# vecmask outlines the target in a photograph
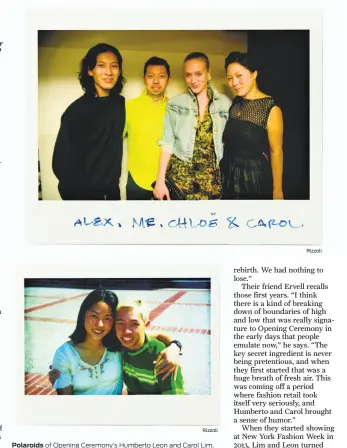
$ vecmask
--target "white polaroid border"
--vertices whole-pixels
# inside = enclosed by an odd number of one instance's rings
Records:
[[[289,244],[322,245],[322,12],[314,9],[266,9],[189,11],[176,9],[159,11],[135,11],[115,8],[111,10],[70,10],[67,15],[65,10],[31,10],[27,17],[27,163],[27,235],[29,243],[40,244]],[[310,30],[310,200],[258,201],[61,201],[39,201],[37,190],[38,104],[37,97],[38,63],[37,30],[118,29],[122,30],[141,29],[179,29],[243,30],[265,29],[280,30]],[[83,224],[75,225],[80,219]],[[265,225],[258,225],[260,219]]]
[[[76,266],[32,265],[19,268],[17,278],[18,327],[21,331],[17,351],[18,355],[17,366],[17,420],[19,424],[30,425],[172,425],[217,426],[220,422],[220,390],[219,379],[220,309],[219,274],[216,266],[202,265],[198,266],[188,265],[168,265],[164,266],[150,265],[133,265],[129,266],[113,265]],[[146,396],[56,396],[24,395],[24,366],[25,343],[24,320],[24,279],[35,278],[169,278],[175,279],[184,278],[211,278],[211,395]]]

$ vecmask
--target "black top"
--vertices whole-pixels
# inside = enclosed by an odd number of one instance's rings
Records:
[[[246,159],[259,158],[264,152],[269,159],[269,146],[267,130],[266,126],[270,111],[275,105],[273,98],[268,97],[251,100],[244,99],[240,97],[236,97],[229,111],[229,118],[226,125],[223,136],[224,150],[224,157],[228,159],[236,157]]]
[[[272,199],[273,184],[271,166],[271,160],[267,129],[267,123],[270,111],[275,105],[274,100],[270,97],[261,98],[252,100],[247,100],[240,97],[236,97],[229,111],[229,117],[223,134],[224,152],[220,165],[222,178],[223,199]]]
[[[118,187],[121,170],[123,147],[123,133],[125,122],[125,102],[123,96],[92,97],[87,95],[83,95],[69,106],[62,116],[61,125],[54,149],[53,162],[53,172],[59,180],[59,190],[63,198],[67,196],[77,199],[91,199],[98,194],[106,194]]]

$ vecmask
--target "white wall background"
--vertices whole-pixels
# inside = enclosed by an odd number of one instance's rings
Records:
[[[171,69],[171,81],[167,89],[167,96],[171,97],[184,91],[185,87],[182,70],[182,63],[185,56],[190,52],[199,51],[206,53],[210,59],[211,65],[212,82],[219,91],[230,95],[226,82],[224,67],[224,59],[230,51],[247,51],[247,32],[199,31],[129,31],[59,31],[48,33],[43,41],[39,43],[38,54],[38,140],[42,187],[42,198],[48,200],[61,199],[57,187],[57,180],[52,171],[52,158],[55,141],[59,129],[61,116],[70,103],[83,94],[77,76],[80,61],[85,55],[89,48],[101,42],[106,42],[118,48],[123,58],[123,73],[127,81],[122,93],[127,100],[139,95],[143,88],[143,67],[146,60],[153,56],[162,57],[169,62]],[[127,154],[125,141],[121,182],[121,196],[125,199],[125,187],[127,176]]]

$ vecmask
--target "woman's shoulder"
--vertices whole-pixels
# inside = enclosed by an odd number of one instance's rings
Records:
[[[122,360],[122,352],[118,351],[111,351],[106,348],[106,353],[109,359],[114,360],[118,361],[117,362]]]
[[[267,114],[269,114],[274,110],[276,110],[280,111],[280,109],[273,98],[274,97],[269,96],[265,96],[263,99],[264,107]]]
[[[182,106],[187,104],[191,99],[190,94],[187,92],[185,92],[174,96],[168,101],[168,105],[175,105]]]
[[[56,351],[54,355],[52,364],[54,368],[60,369],[78,365],[80,359],[78,354],[70,342],[66,342],[60,346]]]
[[[73,346],[73,345],[72,341],[68,341],[59,346],[58,349],[56,351],[56,355],[59,354],[63,356],[67,356],[73,354],[78,354]]]
[[[272,96],[265,94],[262,95],[262,96],[257,99],[268,105],[275,106],[273,105],[277,105],[276,104]]]
[[[262,95],[254,99],[246,100],[241,99],[241,104],[244,100],[245,101],[251,104],[252,108],[255,110],[261,111],[266,114],[270,113],[270,112],[276,105],[276,104],[272,96],[264,94],[262,94]]]

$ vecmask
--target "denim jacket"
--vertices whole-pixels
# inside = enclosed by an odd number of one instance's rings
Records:
[[[195,96],[189,89],[188,92],[173,97],[167,104],[164,122],[164,127],[163,138],[158,142],[162,150],[174,155],[183,160],[188,161],[192,159],[198,118],[198,104]],[[213,99],[209,108],[213,124],[213,135],[215,154],[216,152],[217,164],[223,158],[223,147],[222,138],[224,129],[228,118],[231,101],[227,96],[219,93],[211,86],[213,94]]]

